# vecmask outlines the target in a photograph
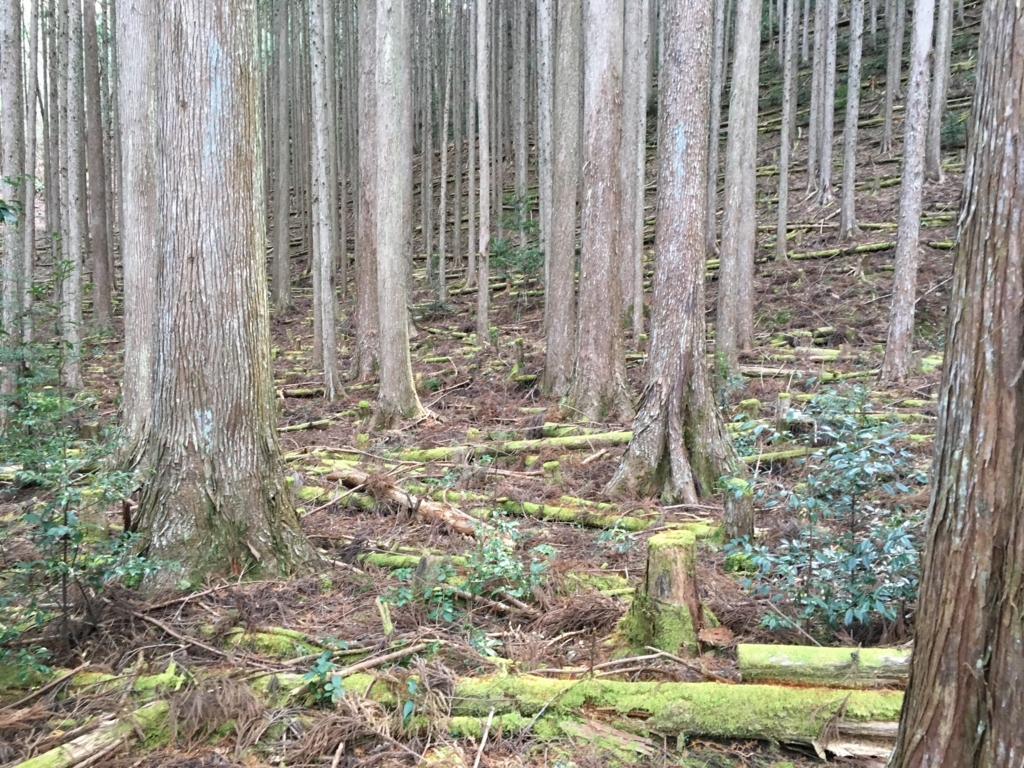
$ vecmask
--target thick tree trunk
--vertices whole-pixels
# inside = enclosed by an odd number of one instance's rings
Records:
[[[0,72],[0,181],[0,201],[10,208],[0,220],[0,431],[6,424],[9,404],[6,400],[14,394],[21,366],[17,358],[22,336],[20,330],[24,258],[23,249],[25,245],[22,229],[25,219],[21,190],[25,171],[24,114],[22,92],[22,33],[20,0],[0,0]]]
[[[376,0],[376,144],[377,162],[376,185],[376,225],[380,343],[380,385],[375,423],[385,428],[400,418],[415,418],[423,413],[413,382],[408,332],[407,287],[407,267],[410,257],[412,216],[411,211],[412,177],[412,103],[410,61],[410,22],[409,0]]]
[[[467,191],[468,224],[467,233],[467,261],[465,283],[466,289],[476,286],[477,238],[477,177],[482,168],[478,169],[477,160],[477,148],[478,126],[476,87],[477,76],[476,59],[476,31],[478,7],[473,2],[470,6],[470,16],[467,32],[468,64],[465,78],[467,95],[466,100],[466,120],[468,147],[467,170],[468,174]]]
[[[919,239],[922,202],[924,142],[928,109],[929,65],[935,0],[915,0],[913,36],[911,44],[910,74],[906,110],[899,220],[894,261],[893,295],[890,310],[890,323],[885,353],[881,368],[881,376],[885,381],[903,380],[910,371],[916,299],[916,285],[919,256]]]
[[[730,371],[736,367],[740,350],[748,348],[753,337],[753,270],[756,228],[755,217],[749,214],[755,209],[759,55],[760,3],[755,0],[737,0],[735,56],[730,102],[726,165],[724,213],[715,333],[717,354]]]
[[[863,0],[851,0],[851,9],[849,55],[847,87],[847,99],[844,130],[843,176],[839,234],[841,239],[850,239],[859,234],[855,210],[856,200],[855,190],[857,155],[857,144],[861,77],[860,73],[863,35]]]
[[[631,408],[626,387],[624,346],[621,317],[622,295],[616,258],[620,250],[621,190],[621,116],[623,45],[623,0],[595,0],[584,5],[583,22],[586,58],[584,69],[584,140],[581,247],[576,357],[568,395],[568,407],[576,418],[597,421],[631,417]]]
[[[933,488],[923,559],[915,645],[896,750],[890,764],[896,768],[932,766],[1016,766],[1024,759],[1024,553],[1024,381],[1021,360],[1024,338],[1021,309],[1024,300],[1024,9],[1012,0],[993,0],[984,6],[959,243],[955,260],[936,441]]]
[[[152,476],[143,488],[138,521],[141,547],[152,559],[180,563],[180,569],[163,568],[158,581],[174,583],[182,576],[195,583],[210,575],[286,574],[302,567],[314,557],[289,501],[276,436],[266,286],[262,186],[253,182],[260,173],[256,36],[255,6],[246,0],[231,0],[213,7],[204,0],[164,0],[159,4],[156,118],[160,152],[156,185],[159,213],[153,416],[149,448]]]
[[[930,181],[941,181],[943,177],[941,165],[941,131],[946,105],[946,95],[949,76],[952,39],[952,0],[938,0],[937,25],[935,29],[932,84],[925,147],[925,178]]]
[[[700,140],[708,119],[711,1],[705,0],[695,7],[667,6],[662,9],[665,39],[661,54],[659,123],[660,146],[655,271],[653,284],[650,353],[646,386],[641,407],[634,421],[633,436],[610,487],[625,486],[642,495],[659,495],[668,502],[695,503],[699,496],[713,495],[720,477],[747,475],[730,441],[713,398],[705,356],[704,293],[705,270],[702,245],[705,239],[707,142]],[[752,498],[726,498],[725,530],[730,538],[754,533]]]
[[[125,348],[123,391],[120,418],[126,444],[124,460],[131,464],[141,459],[150,430],[154,347],[153,328],[157,252],[156,127],[152,118],[156,109],[157,67],[156,4],[154,0],[130,0],[119,4],[116,23],[119,63],[118,95],[122,156],[120,249],[123,268]]]
[[[357,0],[357,34],[359,51],[358,108],[358,148],[359,190],[358,219],[356,223],[356,246],[357,256],[355,325],[356,329],[352,373],[358,380],[367,380],[377,371],[380,351],[380,326],[378,294],[377,203],[377,130],[375,66],[376,62],[376,0]]]
[[[838,10],[839,0],[825,0],[827,4],[825,55],[822,89],[823,93],[820,132],[816,139],[819,143],[818,162],[817,202],[821,205],[831,205],[833,198],[831,182],[835,103],[835,87],[837,63],[837,44]]]
[[[560,397],[567,392],[571,375],[576,335],[576,304],[575,281],[577,209],[579,194],[580,165],[581,53],[581,0],[558,0],[557,12],[554,76],[554,103],[552,147],[552,210],[548,280],[545,296],[547,327],[546,333],[547,347],[542,387],[549,395]]]
[[[87,190],[89,249],[93,273],[92,282],[93,319],[98,329],[109,329],[112,323],[112,299],[114,291],[114,278],[110,268],[112,263],[108,233],[108,165],[103,142],[103,110],[100,95],[99,47],[95,3],[86,1],[83,5],[84,59],[84,84],[87,106],[85,110],[88,175]]]

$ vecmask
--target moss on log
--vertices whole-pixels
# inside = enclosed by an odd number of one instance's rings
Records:
[[[740,644],[737,648],[739,671],[744,682],[798,683],[807,685],[850,688],[894,687],[906,685],[911,650],[884,648],[834,648],[748,644]]]
[[[566,435],[558,437],[485,443],[471,446],[446,446],[428,449],[413,449],[392,453],[391,456],[400,460],[425,462],[449,460],[457,456],[476,457],[509,455],[526,451],[539,451],[547,448],[569,450],[582,450],[626,444],[631,437],[631,431],[617,431],[583,435]]]

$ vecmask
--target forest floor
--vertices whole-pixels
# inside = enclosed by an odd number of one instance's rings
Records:
[[[603,766],[607,765],[764,766],[819,762],[813,748],[753,740],[703,740],[646,730],[639,714],[628,733],[614,702],[591,703],[578,713],[581,726],[554,739],[539,723],[558,696],[587,679],[668,682],[740,682],[735,647],[742,642],[857,646],[906,644],[912,633],[912,603],[892,616],[830,626],[819,619],[776,621],[797,608],[785,598],[773,603],[744,585],[748,574],[728,572],[725,547],[712,538],[698,545],[697,579],[702,601],[728,631],[710,634],[691,660],[628,650],[618,625],[644,575],[649,536],[690,522],[718,522],[721,498],[682,508],[604,491],[625,448],[622,434],[630,424],[575,424],[534,386],[544,360],[542,279],[539,274],[497,274],[492,282],[492,338],[483,343],[473,337],[475,292],[454,290],[445,306],[436,302],[420,266],[415,282],[413,371],[429,417],[380,434],[368,428],[374,384],[349,382],[341,399],[325,402],[312,358],[308,277],[297,284],[295,311],[273,321],[274,368],[281,409],[280,436],[304,530],[325,557],[321,571],[287,581],[215,582],[145,599],[127,589],[107,590],[73,643],[54,643],[51,666],[114,675],[69,677],[10,707],[23,692],[0,692],[0,766],[100,733],[118,719],[133,724],[105,746],[56,765],[130,766],[329,765]],[[897,450],[905,487],[890,499],[877,487],[859,501],[878,514],[919,521],[928,488],[907,478],[929,468],[955,227],[962,183],[962,148],[947,151],[945,181],[926,185],[916,321],[917,372],[900,387],[882,386],[876,378],[886,335],[899,189],[899,156],[879,157],[872,117],[880,112],[880,92],[865,94],[857,202],[862,233],[854,242],[838,242],[838,205],[792,204],[791,261],[773,261],[776,134],[761,134],[755,346],[720,393],[726,417],[755,477],[758,540],[768,548],[798,536],[801,523],[792,508],[767,503],[824,476],[836,441],[862,439]],[[553,697],[527,712],[529,726],[505,733],[496,719],[480,751],[480,734],[456,737],[442,727],[460,678],[533,672],[562,682]],[[86,369],[93,411],[88,418],[114,419],[118,395],[120,339],[97,340]],[[488,533],[474,539],[425,514],[431,502],[487,520]],[[170,703],[174,733],[154,736],[138,714],[154,696]],[[358,659],[390,691],[391,699],[363,699],[351,683]],[[251,696],[241,684],[272,673],[298,684],[288,695]],[[11,569],[23,554],[24,525],[10,522],[0,550],[0,568]],[[4,519],[14,521],[33,497],[33,489],[5,490]],[[953,75],[951,121],[965,116],[968,82]],[[633,392],[643,389],[643,344],[629,355]],[[788,427],[776,432],[778,394],[790,394]],[[327,684],[339,672],[348,695],[332,706]],[[713,327],[716,285],[713,269],[706,284],[709,327]],[[113,505],[103,523],[113,533],[122,524],[122,505]],[[775,459],[772,453],[802,448],[805,456]],[[879,759],[845,758],[844,764],[875,765]],[[351,314],[345,315],[342,339],[352,339]],[[456,589],[489,596],[466,600]]]

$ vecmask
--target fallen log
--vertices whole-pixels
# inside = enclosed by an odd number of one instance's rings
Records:
[[[538,451],[548,448],[555,448],[567,450],[585,450],[628,443],[632,433],[628,431],[616,431],[587,435],[570,435],[546,438],[517,440],[457,446],[445,446],[428,449],[413,449],[392,453],[390,457],[405,461],[429,462],[434,461],[446,461],[457,457],[462,458],[509,455],[526,451]]]
[[[739,644],[737,648],[739,672],[744,682],[794,684],[846,688],[902,687],[906,684],[911,652],[905,649],[883,648],[838,648],[749,644]]]
[[[577,722],[584,711],[599,714],[605,724],[633,733],[728,739],[754,739],[813,746],[823,758],[827,752],[844,757],[886,757],[895,740],[903,693],[896,691],[838,691],[834,689],[707,683],[624,682],[592,677],[574,682],[527,675],[461,679],[456,687],[451,728],[459,735],[479,735],[480,721],[494,706],[504,730],[522,730],[536,718],[532,730],[538,735],[563,736],[562,720]]]
[[[113,718],[102,720],[94,730],[26,761],[14,764],[13,768],[69,768],[80,765],[96,765],[108,758],[126,742],[139,738],[149,738],[160,731],[167,717],[168,705],[166,701],[155,701],[141,707],[122,719]]]
[[[382,481],[370,482],[372,478],[381,478],[381,475],[373,475],[357,469],[339,467],[326,476],[327,480],[337,481],[350,488],[367,487],[368,492],[378,498],[383,498],[402,506],[424,520],[442,523],[455,532],[467,536],[475,536],[477,529],[482,526],[489,529],[489,527],[460,510],[450,505],[438,503],[406,493],[398,487]]]

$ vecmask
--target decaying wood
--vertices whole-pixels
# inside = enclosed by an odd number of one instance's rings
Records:
[[[819,648],[804,646],[741,644],[737,646],[739,670],[744,682],[775,683],[795,683],[820,686],[848,688],[901,687],[905,685],[910,661],[910,650],[893,648]]]
[[[484,524],[451,505],[438,503],[406,493],[396,486],[377,481],[372,486],[374,495],[400,505],[409,510],[422,519],[443,524],[455,532],[467,536],[475,536],[477,528]],[[354,468],[338,469],[327,475],[326,479],[339,482],[348,487],[365,486],[369,487],[370,474]]]

